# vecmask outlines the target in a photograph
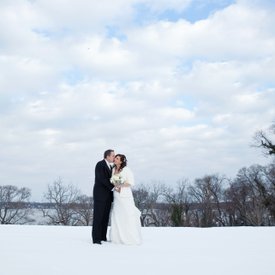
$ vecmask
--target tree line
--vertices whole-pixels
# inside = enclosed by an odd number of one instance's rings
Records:
[[[158,182],[147,185],[138,184],[133,191],[135,202],[141,213],[141,226],[176,226],[199,227],[230,226],[268,226],[275,225],[275,160],[266,166],[254,165],[240,169],[235,178],[231,179],[217,174],[207,175],[191,182],[187,179],[180,180],[174,188],[169,185]],[[65,185],[60,178],[48,186],[44,196],[45,202],[37,204],[30,203],[31,195],[31,190],[25,187],[21,188],[9,185],[0,186],[0,224],[26,224],[32,222],[31,214],[34,207],[40,211],[49,225],[70,225],[87,226],[92,224],[93,214],[93,198],[83,194],[74,185]],[[263,131],[256,133],[256,146],[261,147],[269,155],[275,155],[275,147],[271,140]],[[275,124],[271,129],[275,130]]]
[[[201,227],[226,226],[266,226],[275,225],[275,162],[266,166],[256,165],[240,169],[236,177],[232,180],[218,174],[210,175],[195,179],[192,183],[187,179],[180,180],[175,188],[163,183],[153,183],[149,185],[138,185],[133,191],[135,202],[141,213],[141,226],[178,226]],[[91,225],[93,217],[93,201],[91,197],[82,194],[75,186],[63,184],[62,180],[58,179],[49,185],[44,196],[46,203],[39,203],[37,207],[49,225]],[[31,221],[30,216],[34,204],[30,203],[31,193],[30,189],[7,185],[0,187],[0,224],[25,224]]]

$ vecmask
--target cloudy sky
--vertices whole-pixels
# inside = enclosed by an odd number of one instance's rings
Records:
[[[137,183],[149,184],[153,181],[162,181],[171,185],[183,178],[192,179],[216,172],[233,178],[239,169],[245,166],[268,163],[259,150],[251,147],[255,130],[268,128],[275,118],[275,28],[275,1],[245,0],[234,1],[228,0],[80,0],[0,0],[0,132],[0,185],[10,184],[32,188],[33,198],[39,201],[48,184],[61,177],[64,183],[77,185],[86,195],[91,195],[95,163],[101,159],[105,149],[112,148],[128,157],[129,165],[135,173]]]

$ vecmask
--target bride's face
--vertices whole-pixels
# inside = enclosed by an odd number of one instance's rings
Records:
[[[116,158],[115,156],[114,163],[116,166],[121,166],[122,161],[121,160],[119,156],[117,156]]]

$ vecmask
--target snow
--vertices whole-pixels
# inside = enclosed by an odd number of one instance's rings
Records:
[[[98,245],[91,244],[91,227],[77,227],[30,225],[0,225],[0,275],[58,275],[106,274],[133,275],[158,274],[219,275],[254,275],[275,275],[275,227],[233,227],[211,228],[142,228],[143,244],[139,246],[116,245],[109,242]]]

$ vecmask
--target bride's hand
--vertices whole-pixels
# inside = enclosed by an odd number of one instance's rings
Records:
[[[116,191],[120,193],[120,190],[121,188],[117,186],[115,187],[115,191]]]

